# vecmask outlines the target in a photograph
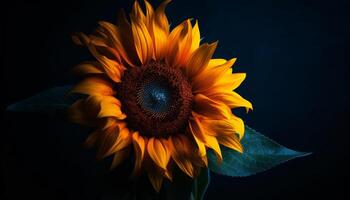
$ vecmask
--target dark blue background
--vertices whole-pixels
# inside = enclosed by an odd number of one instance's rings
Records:
[[[199,20],[200,29],[205,42],[220,41],[215,56],[225,58],[238,57],[234,71],[247,73],[247,79],[237,91],[253,103],[254,111],[242,116],[247,124],[284,145],[297,150],[314,152],[312,156],[294,160],[265,172],[248,178],[232,178],[213,175],[206,199],[283,199],[287,198],[302,199],[320,194],[335,199],[346,199],[345,182],[349,177],[347,161],[349,157],[349,132],[346,128],[349,117],[349,89],[346,77],[349,75],[349,1],[279,0],[185,1],[175,0],[168,6],[167,11],[172,27],[188,17]],[[1,110],[9,104],[51,87],[65,84],[73,79],[67,73],[73,66],[84,60],[91,58],[86,49],[74,46],[70,39],[70,34],[75,31],[92,32],[99,20],[115,21],[118,9],[123,7],[129,12],[132,1],[82,1],[66,2],[58,0],[50,1],[36,1],[12,0],[1,7]],[[62,121],[56,122],[42,115],[20,114],[1,112],[1,181],[4,182],[1,194],[6,199],[16,199],[23,195],[46,199],[95,199],[107,193],[112,200],[113,180],[118,180],[121,175],[110,175],[106,170],[109,161],[95,162],[92,151],[83,150],[81,144],[85,136],[77,132],[65,132]],[[161,1],[152,1],[155,6]]]

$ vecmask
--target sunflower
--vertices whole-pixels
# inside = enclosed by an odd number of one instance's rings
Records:
[[[172,170],[176,165],[186,174],[191,177],[196,177],[202,167],[208,167],[207,150],[211,149],[216,155],[219,163],[223,161],[220,144],[242,153],[243,149],[240,143],[244,133],[244,122],[232,113],[231,109],[244,107],[248,110],[252,108],[252,104],[234,91],[246,77],[245,73],[233,73],[231,68],[237,58],[228,60],[212,58],[218,42],[200,44],[201,40],[198,22],[193,23],[189,18],[171,30],[165,12],[166,5],[171,1],[164,1],[156,10],[145,0],[145,13],[136,0],[128,19],[123,11],[120,11],[116,25],[102,20],[94,33],[87,35],[79,33],[73,35],[73,40],[76,44],[86,46],[95,58],[95,61],[83,62],[74,68],[74,72],[81,77],[81,81],[72,88],[71,93],[83,94],[82,98],[78,100],[69,108],[68,115],[72,121],[96,128],[86,141],[87,146],[97,146],[97,157],[101,159],[110,156],[114,157],[110,168],[114,168],[133,153],[134,159],[133,175],[137,176],[143,172],[147,173],[151,183],[156,191],[160,190],[164,177],[172,181]]]

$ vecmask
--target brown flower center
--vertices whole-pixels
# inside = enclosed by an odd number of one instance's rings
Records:
[[[123,78],[121,83],[117,85],[117,96],[122,103],[122,109],[125,114],[126,112],[128,125],[132,129],[138,131],[144,136],[163,137],[183,132],[186,126],[191,109],[193,96],[191,86],[186,78],[179,69],[175,69],[170,67],[163,62],[154,62],[154,61],[140,67],[135,67],[125,71]]]

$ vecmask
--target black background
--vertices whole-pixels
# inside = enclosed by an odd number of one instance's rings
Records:
[[[225,58],[238,57],[234,71],[247,73],[247,79],[237,91],[253,103],[254,111],[242,116],[248,125],[284,145],[297,150],[313,152],[311,156],[294,160],[257,175],[245,178],[232,178],[212,174],[212,181],[207,194],[207,199],[292,199],[315,198],[319,195],[333,199],[347,199],[346,183],[349,177],[349,166],[346,162],[349,157],[348,113],[349,109],[349,89],[346,79],[349,73],[349,38],[350,34],[349,17],[350,4],[346,1],[294,0],[213,1],[205,0],[185,1],[175,0],[168,6],[167,11],[172,27],[188,17],[198,19],[204,41],[209,42],[220,41],[215,56]],[[71,2],[65,2],[61,0],[36,1],[12,0],[1,5],[1,110],[11,103],[29,96],[51,87],[68,83],[73,79],[67,73],[73,66],[84,60],[91,58],[87,50],[74,46],[70,39],[70,33],[78,31],[89,33],[96,27],[99,20],[115,21],[118,9],[123,7],[129,12],[132,1],[92,1],[82,0]],[[16,199],[22,197],[38,199],[119,199],[109,192],[114,189],[113,180],[120,181],[124,175],[107,172],[108,160],[98,162],[94,160],[94,151],[83,149],[81,144],[86,136],[78,132],[66,132],[63,127],[66,123],[41,115],[1,112],[1,183],[1,199]],[[158,5],[160,1],[152,1],[152,5]],[[73,125],[72,128],[82,129]]]

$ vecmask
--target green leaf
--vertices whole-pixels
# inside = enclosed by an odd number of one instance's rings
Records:
[[[244,148],[244,152],[242,154],[238,152],[223,146],[221,146],[223,161],[220,165],[217,161],[216,157],[213,152],[209,152],[208,155],[209,168],[214,172],[220,174],[235,177],[249,176],[266,170],[272,167],[297,157],[301,157],[309,155],[311,153],[300,152],[289,149],[279,144],[254,130],[246,125],[245,130],[245,134],[241,142]]]
[[[15,103],[7,107],[8,112],[9,111],[15,111],[30,112],[51,113],[55,113],[60,112],[67,108],[77,99],[77,95],[70,96],[66,96],[67,92],[70,90],[71,86],[62,86],[60,87],[55,87],[44,91],[39,93],[38,94],[28,98]]]
[[[210,181],[210,170],[207,168],[203,168],[202,167],[201,172],[197,178],[193,181],[193,187],[191,195],[191,199],[196,200],[200,200],[204,199],[204,196],[207,189],[209,185]]]

